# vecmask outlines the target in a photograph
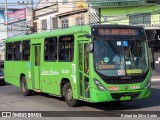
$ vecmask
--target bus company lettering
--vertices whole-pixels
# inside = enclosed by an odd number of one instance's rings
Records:
[[[52,69],[52,68],[49,70],[45,70],[44,66],[42,69],[42,71],[41,75],[59,75],[59,72],[55,70]]]
[[[69,74],[69,70],[66,70],[62,69],[62,73],[65,74]]]

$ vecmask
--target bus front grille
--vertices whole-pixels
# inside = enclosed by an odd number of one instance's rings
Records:
[[[144,78],[133,78],[131,79],[111,79],[113,80],[108,79],[104,80],[107,84],[129,84],[140,83],[144,81],[146,79]]]
[[[127,93],[111,93],[112,98],[118,100],[120,100],[121,97],[126,96],[131,96],[132,99],[136,99],[141,93],[142,92],[136,92],[132,93],[128,92],[129,93],[125,92]]]

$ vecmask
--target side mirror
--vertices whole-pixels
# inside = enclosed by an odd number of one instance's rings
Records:
[[[150,63],[150,68],[153,69],[154,69],[154,58],[152,53],[152,49],[150,47],[149,50],[150,58],[149,56],[150,60],[149,59]]]
[[[93,42],[91,42],[88,44],[87,51],[92,53],[94,50],[94,46]]]
[[[155,68],[154,67],[154,62],[152,61],[151,60],[150,65],[151,69]]]
[[[89,34],[85,34],[83,35],[87,38],[91,38],[93,37]]]

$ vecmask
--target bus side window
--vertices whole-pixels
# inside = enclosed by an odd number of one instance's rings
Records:
[[[23,47],[22,52],[22,60],[25,61],[29,61],[30,59],[30,41],[28,39],[27,41],[23,41],[23,45],[22,43],[23,46],[22,49]]]
[[[47,61],[56,61],[57,59],[57,38],[56,37],[52,37],[50,38],[46,38],[44,44],[45,42],[44,47],[44,60]]]
[[[21,42],[15,42],[14,45],[14,60],[17,61],[21,60],[21,53],[20,49],[21,45]]]
[[[60,36],[59,41],[59,60],[62,61],[73,61],[74,57],[74,36],[73,35],[69,35],[67,36]]]
[[[11,61],[13,57],[13,43],[6,43],[6,59],[7,61]]]

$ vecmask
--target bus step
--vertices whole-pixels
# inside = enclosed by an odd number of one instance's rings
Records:
[[[41,91],[37,89],[33,89],[34,92],[36,92],[40,93]]]

